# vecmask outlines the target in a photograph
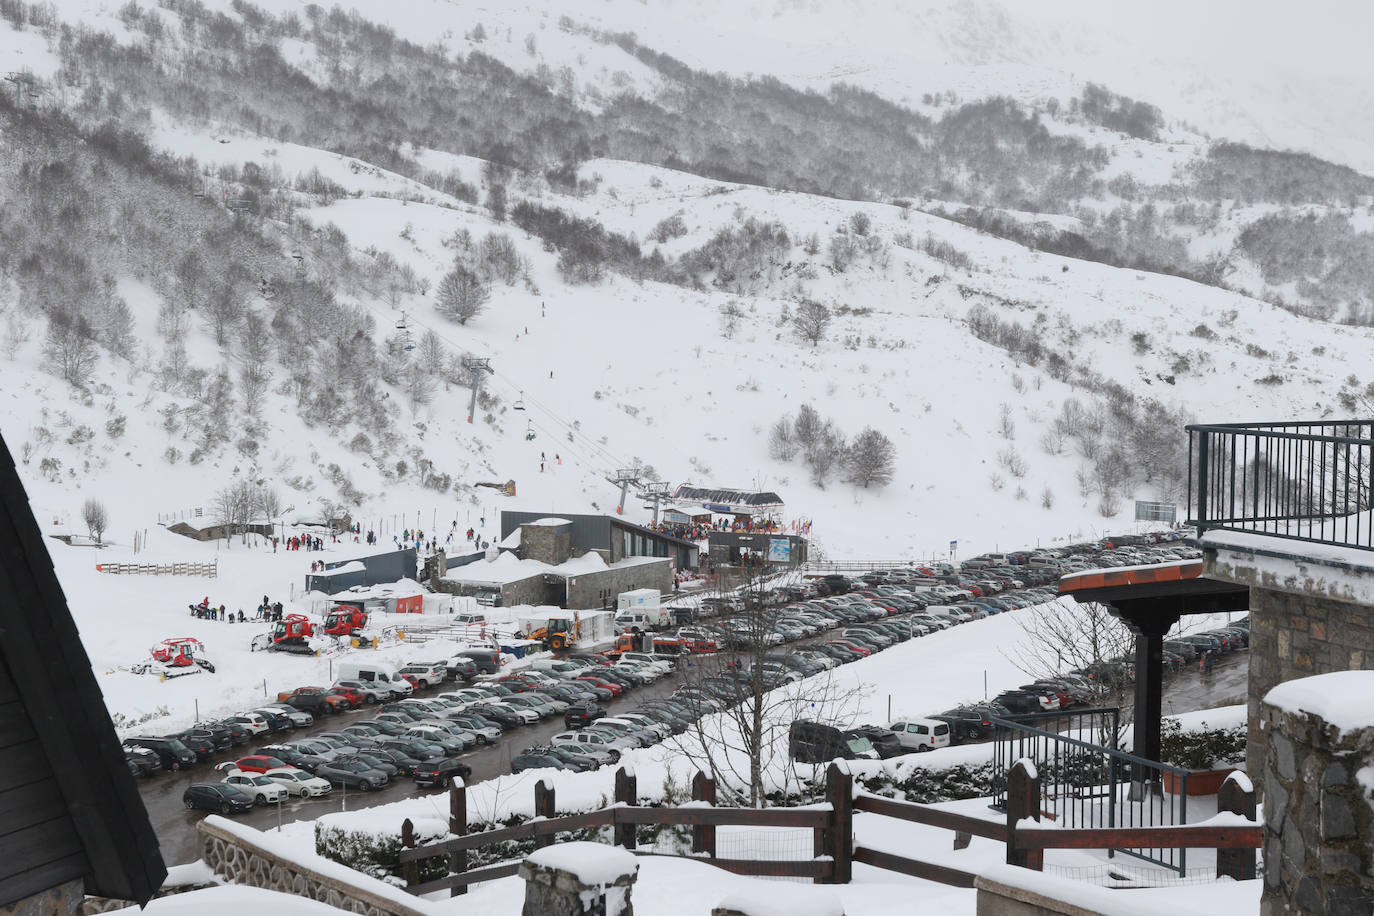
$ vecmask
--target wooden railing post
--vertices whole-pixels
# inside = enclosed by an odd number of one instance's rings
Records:
[[[826,853],[832,858],[833,870],[830,883],[849,884],[852,876],[853,776],[832,763],[827,769],[826,780],[826,798],[832,808],[830,827],[826,829]]]
[[[621,767],[616,771],[614,790],[614,802],[634,807],[638,802],[637,779],[632,769]],[[614,829],[615,844],[631,850],[637,847],[637,827],[633,824],[617,824]]]
[[[1244,786],[1237,778],[1237,774],[1232,773],[1224,782],[1217,794],[1217,812],[1228,812],[1242,815],[1251,821],[1257,821],[1256,798],[1253,787],[1246,778]],[[1256,860],[1257,850],[1244,848],[1217,849],[1216,872],[1218,878],[1228,877],[1238,881],[1256,878],[1257,865]]]
[[[419,861],[412,861],[404,864],[402,868],[403,874],[407,887],[412,887],[419,883]],[[416,844],[413,823],[408,817],[403,821],[401,833],[401,841],[404,848],[414,848]]]
[[[1017,846],[1016,822],[1026,818],[1040,821],[1040,781],[1034,763],[1027,758],[1021,758],[1014,763],[1007,775],[1006,808],[1007,831],[1006,854],[1006,863],[1039,871],[1043,869],[1043,849],[1022,849]]]
[[[535,816],[550,819],[556,817],[555,790],[541,780],[535,784],[534,793],[534,806]],[[537,834],[534,838],[534,844],[537,849],[552,845],[554,841],[554,833]]]
[[[714,826],[701,825],[692,827],[692,852],[697,853],[705,853],[712,859],[716,858],[716,830]],[[699,770],[692,781],[692,797],[694,801],[707,802],[714,807],[716,800],[716,785],[714,781]]]
[[[449,797],[450,803],[449,832],[457,837],[465,836],[467,832],[467,817],[466,788],[463,780],[455,779],[451,784]],[[466,850],[460,850],[449,854],[449,870],[451,874],[461,874],[467,871],[468,855]],[[467,885],[455,885],[451,890],[451,896],[466,894],[468,890]]]

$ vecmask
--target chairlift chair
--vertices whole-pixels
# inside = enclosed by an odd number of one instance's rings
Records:
[[[527,428],[525,438],[527,441],[535,439],[535,432],[532,426],[532,421],[527,421]]]
[[[519,396],[513,405],[513,409],[519,411],[523,411],[526,409],[523,401],[523,390],[521,390]]]

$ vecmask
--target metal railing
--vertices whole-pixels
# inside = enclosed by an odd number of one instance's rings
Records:
[[[1371,515],[1371,477],[1374,473],[1374,420],[1282,423],[1189,425],[1189,520],[1201,535],[1211,528],[1243,531],[1308,542],[1374,550],[1374,526]]]
[[[1030,721],[992,718],[997,731],[993,757],[992,808],[1005,811],[1008,775],[1018,759],[1027,758],[1034,762],[1038,773],[1040,815],[1067,829],[1173,827],[1187,824],[1187,784],[1189,771],[1130,754],[1074,735],[1110,734],[1114,743],[1119,721],[1108,714],[1117,710],[1099,709],[1078,712],[1079,723],[1074,723],[1072,713],[1054,713],[1016,718]],[[1180,848],[1108,849],[1109,857],[1120,851],[1186,875],[1186,849]],[[1034,726],[1038,724],[1052,724],[1056,717],[1070,725],[1070,732],[1059,733]]]

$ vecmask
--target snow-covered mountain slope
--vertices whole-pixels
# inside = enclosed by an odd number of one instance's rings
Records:
[[[19,255],[0,262],[0,426],[51,533],[82,532],[81,504],[94,497],[109,509],[107,548],[51,546],[97,668],[112,668],[187,625],[186,607],[206,586],[167,579],[110,581],[94,564],[132,559],[136,532],[142,561],[226,558],[212,598],[235,609],[291,593],[314,558],[194,542],[156,530],[160,520],[213,510],[216,493],[237,481],[279,492],[287,527],[346,511],[387,543],[402,529],[495,531],[500,509],[611,513],[620,493],[605,479],[620,468],[647,467],[666,482],[777,490],[791,519],[811,519],[816,557],[896,560],[1049,543],[1131,526],[1131,499],[1179,499],[1183,422],[1330,416],[1337,393],[1371,364],[1372,331],[1304,318],[1236,292],[1159,273],[1060,256],[964,225],[991,214],[1032,240],[1101,224],[1117,235],[1150,234],[1153,198],[1127,199],[1137,185],[1165,186],[1207,154],[1204,135],[1171,122],[1157,141],[1135,138],[1070,117],[1045,117],[1031,145],[1075,137],[1110,191],[1063,200],[1062,212],[1038,213],[1015,202],[969,216],[962,200],[915,187],[868,202],[709,178],[667,166],[651,135],[673,113],[642,100],[644,121],[625,131],[636,92],[682,104],[685,84],[583,27],[626,29],[700,67],[775,74],[808,86],[882,71],[913,29],[873,43],[868,72],[834,70],[896,12],[867,5],[707,8],[610,4],[486,8],[403,0],[387,7],[395,33],[444,50],[415,64],[438,81],[480,77],[540,110],[460,111],[471,123],[437,123],[360,97],[401,98],[371,50],[346,45],[327,29],[257,48],[273,79],[188,87],[160,80],[163,66],[194,67],[198,54],[230,52],[243,9],[215,0],[227,19],[184,28],[173,7],[58,5],[60,16],[112,34],[100,65],[125,67],[127,95],[113,96],[76,65],[57,80],[57,29],[42,19],[0,31],[0,47],[22,54],[47,93],[35,112],[4,111],[1,234]],[[975,68],[984,88],[1041,98],[1079,84],[1027,76],[1045,57],[1043,32],[1023,33],[1012,13],[984,4],[919,6],[919,59]],[[896,457],[891,483],[864,488],[769,447],[772,428],[809,405],[847,439],[870,427],[892,439]],[[1282,207],[1215,200],[1169,230],[1198,262],[1222,254],[1238,287],[1303,294],[1297,279],[1268,278],[1233,247],[1246,226]],[[83,386],[68,385],[45,337],[50,319],[78,300],[94,322],[97,360]],[[461,325],[435,310],[439,287],[456,263],[490,265],[498,254],[485,309]],[[591,125],[644,140],[642,160],[608,156],[596,134],[564,162],[560,138]],[[941,153],[951,195],[993,183],[977,164]],[[1311,205],[1367,231],[1369,202],[1355,191]],[[503,149],[484,128],[526,119],[532,151]],[[855,24],[823,49],[787,45],[843,15]],[[491,361],[472,423],[462,357]],[[831,318],[813,344],[798,335],[795,316],[817,302]],[[476,58],[476,50],[532,77],[529,85]],[[277,0],[269,8],[308,20],[320,11]],[[516,480],[514,498],[478,485]],[[1042,162],[1027,185],[1060,177]],[[756,47],[759,69],[741,64],[743,47]],[[642,521],[650,514],[632,497],[625,514]],[[710,37],[731,22],[736,44]],[[1015,189],[1025,175],[1012,171],[996,179]],[[362,548],[329,544],[329,560]],[[614,110],[620,121],[574,118]]]

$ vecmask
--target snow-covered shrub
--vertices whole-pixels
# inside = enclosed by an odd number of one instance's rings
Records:
[[[398,857],[402,844],[399,826],[394,832],[380,827],[364,830],[352,830],[333,825],[328,815],[316,821],[315,832],[316,853],[355,870],[379,879],[402,874]],[[437,820],[422,820],[414,824],[417,846],[449,838],[446,824]],[[447,858],[440,857],[418,861],[420,881],[428,881],[448,875]]]

